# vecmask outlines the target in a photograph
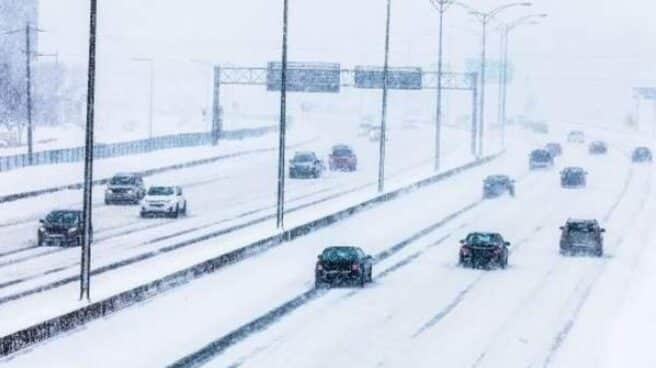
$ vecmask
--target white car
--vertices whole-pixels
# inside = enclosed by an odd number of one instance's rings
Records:
[[[187,202],[183,194],[182,188],[178,186],[154,186],[149,188],[142,202],[140,215],[143,217],[150,215],[165,215],[176,218],[182,215],[186,215],[188,207]]]

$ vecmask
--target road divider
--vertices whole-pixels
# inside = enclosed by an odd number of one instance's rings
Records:
[[[333,213],[260,240],[158,279],[57,317],[36,324],[30,327],[0,338],[0,357],[7,356],[70,331],[97,319],[102,318],[202,277],[213,273],[230,265],[251,257],[344,220],[354,215],[425,187],[452,177],[460,173],[486,164],[503,154],[501,152],[444,172],[437,174],[348,207]]]

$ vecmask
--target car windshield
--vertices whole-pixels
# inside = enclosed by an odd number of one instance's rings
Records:
[[[294,156],[293,161],[298,162],[310,162],[314,161],[314,157],[316,157],[311,153],[299,153]]]
[[[495,246],[502,242],[501,236],[499,234],[491,233],[475,233],[468,235],[466,241],[469,245],[476,246]]]
[[[338,148],[334,148],[333,151],[333,155],[336,156],[351,156],[352,154],[352,152],[350,148],[344,147],[340,147]]]
[[[566,170],[563,172],[563,176],[567,178],[577,178],[583,175],[583,170],[579,169],[569,169],[571,170]]]
[[[531,160],[536,161],[547,161],[551,159],[551,156],[549,152],[541,150],[537,151],[533,151],[531,154]]]
[[[136,182],[136,178],[132,176],[116,176],[111,179],[110,184],[111,185],[134,185]]]
[[[585,223],[572,223],[567,225],[567,233],[566,235],[568,240],[575,243],[585,243],[596,240],[596,228],[593,224]]]
[[[71,225],[77,223],[79,217],[79,213],[75,211],[54,211],[47,215],[46,222],[53,224],[62,224]]]
[[[491,176],[486,178],[485,181],[486,183],[491,184],[501,184],[506,182],[509,181],[508,177],[499,175],[500,176]]]
[[[148,195],[155,196],[169,196],[174,194],[174,188],[172,187],[151,187],[148,191]]]
[[[322,260],[330,262],[349,261],[358,259],[358,249],[351,247],[332,247],[324,250],[321,256]]]

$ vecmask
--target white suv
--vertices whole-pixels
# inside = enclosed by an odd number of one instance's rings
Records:
[[[165,215],[176,218],[181,215],[186,215],[187,211],[187,202],[183,194],[182,188],[177,186],[154,186],[149,188],[147,193],[142,202],[141,210],[140,214],[142,218],[152,214]]]

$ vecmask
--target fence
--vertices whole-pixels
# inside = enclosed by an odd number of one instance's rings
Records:
[[[94,149],[94,159],[102,159],[146,153],[166,149],[207,145],[212,144],[214,140],[211,131],[201,133],[188,133],[155,137],[150,139],[146,139],[108,144],[95,144]],[[69,148],[34,152],[32,166],[65,163],[80,162],[84,160],[84,147]],[[277,130],[276,126],[266,126],[264,127],[251,129],[229,130],[221,132],[220,138],[232,140],[261,136]],[[30,166],[28,154],[19,154],[8,156],[0,156],[0,172],[3,172]]]

